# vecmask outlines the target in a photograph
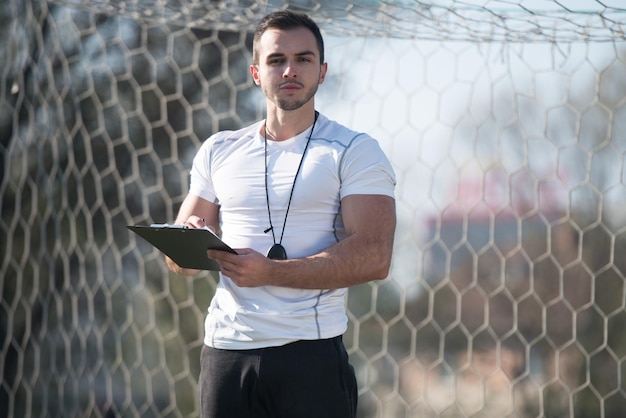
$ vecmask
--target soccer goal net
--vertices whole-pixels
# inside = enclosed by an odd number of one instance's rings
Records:
[[[187,191],[192,158],[203,140],[219,130],[238,128],[264,117],[263,98],[248,75],[253,28],[262,16],[281,7],[307,12],[319,23],[325,36],[328,75],[315,104],[327,116],[377,138],[396,169],[398,222],[391,273],[386,280],[357,286],[348,291],[349,330],[343,338],[359,381],[359,417],[620,417],[626,409],[626,48],[626,9],[622,0],[353,0],[349,1],[89,0],[4,0],[0,14],[0,416],[23,417],[198,417],[197,381],[204,315],[218,279],[210,273],[188,278],[169,273],[159,252],[126,230],[126,225],[172,222]]]

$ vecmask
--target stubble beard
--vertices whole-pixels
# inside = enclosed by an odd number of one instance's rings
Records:
[[[293,111],[299,109],[307,103],[313,98],[317,91],[318,86],[316,85],[306,92],[305,98],[300,100],[296,99],[277,98],[275,102],[276,106],[280,109],[284,111]]]

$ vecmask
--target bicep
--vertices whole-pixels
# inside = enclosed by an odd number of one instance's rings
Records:
[[[384,195],[349,195],[342,199],[341,206],[343,222],[348,235],[357,234],[364,236],[368,236],[377,237],[388,242],[393,241],[393,237],[395,230],[396,220],[395,201],[392,197]]]
[[[395,200],[391,197],[383,195],[351,195],[342,199],[342,216],[348,237],[342,242],[347,243],[354,258],[351,269],[359,275],[361,280],[381,279],[387,276],[391,262],[396,221],[395,206]]]

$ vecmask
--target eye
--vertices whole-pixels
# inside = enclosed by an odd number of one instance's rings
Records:
[[[271,65],[276,65],[280,64],[284,62],[284,59],[282,58],[272,58],[268,60],[268,64]]]

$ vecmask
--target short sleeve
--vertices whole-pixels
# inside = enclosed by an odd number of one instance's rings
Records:
[[[341,198],[354,194],[375,194],[386,195],[391,197],[395,196],[394,192],[396,181],[395,174],[391,164],[376,140],[366,135],[362,134],[353,140],[347,149],[340,163],[341,190],[340,195]]]
[[[219,204],[216,195],[212,180],[211,171],[211,164],[210,159],[212,138],[210,138],[203,143],[193,160],[192,167],[190,173],[190,186],[189,193],[195,195],[215,204]]]

